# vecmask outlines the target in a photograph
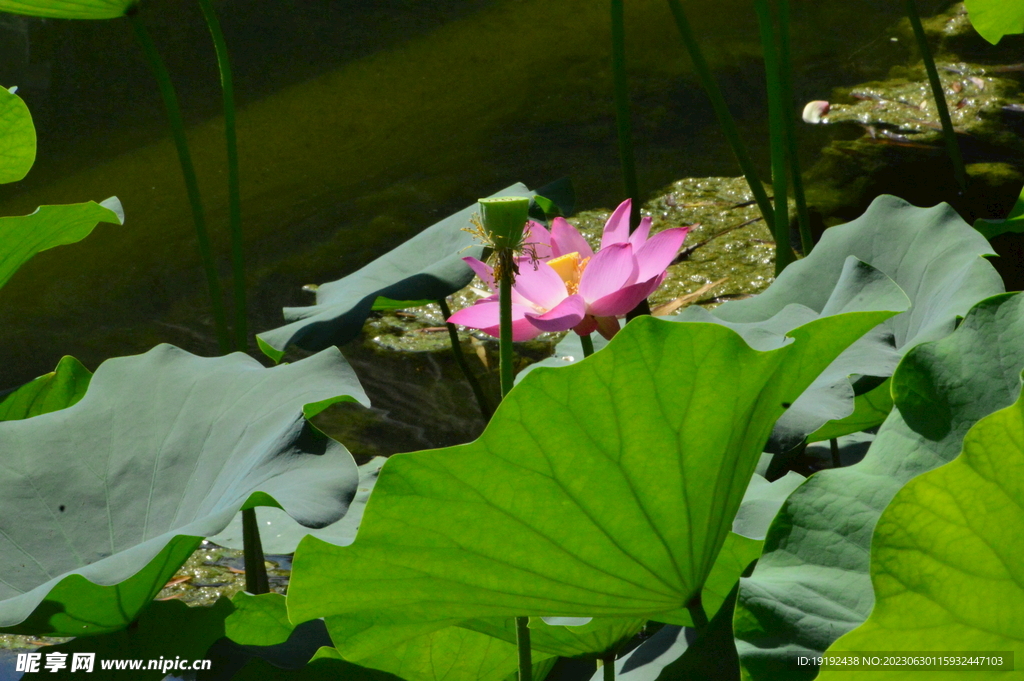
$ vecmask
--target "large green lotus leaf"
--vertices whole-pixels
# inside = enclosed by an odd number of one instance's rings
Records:
[[[383,469],[354,544],[342,548],[307,536],[296,551],[288,600],[291,621],[352,614],[385,624],[517,615],[645,617],[653,614],[682,623],[690,621],[683,607],[698,594],[724,542],[772,425],[785,408],[846,346],[894,312],[877,310],[824,317],[791,331],[792,341],[770,352],[754,351],[732,330],[711,324],[678,324],[647,317],[631,321],[604,350],[571,367],[535,370],[507,395],[482,436],[471,444],[391,457]]]
[[[123,16],[127,10],[138,2],[138,0],[0,0],[0,11],[40,17],[70,19],[109,19]]]
[[[788,305],[799,304],[821,314],[851,293],[842,290],[850,285],[861,291],[859,281],[846,275],[846,261],[852,256],[880,270],[904,290],[911,300],[910,310],[892,318],[848,348],[813,384],[779,421],[767,449],[773,452],[787,451],[830,420],[841,419],[854,412],[854,391],[849,379],[851,375],[889,377],[903,354],[915,345],[951,334],[957,319],[981,299],[1005,291],[999,274],[982,256],[995,254],[986,240],[945,203],[923,210],[891,195],[876,198],[863,215],[846,224],[829,228],[809,256],[790,265],[766,291],[749,299],[724,303],[709,314],[727,322],[756,322],[771,319]],[[708,313],[701,308],[688,307],[678,317],[686,321]]]
[[[36,133],[32,119],[25,102],[12,91],[0,86],[0,184],[15,182],[24,178],[34,163],[36,152]]]
[[[79,361],[72,357],[66,355],[59,362],[54,371],[41,376],[0,398],[0,421],[25,419],[72,406],[84,396],[92,375]]]
[[[284,317],[290,324],[256,335],[261,350],[276,362],[280,360],[288,346],[294,345],[307,350],[319,350],[329,346],[347,343],[357,336],[378,297],[404,301],[439,300],[466,286],[472,280],[473,272],[461,259],[468,256],[483,257],[484,247],[473,235],[463,230],[470,227],[470,218],[478,209],[475,204],[437,223],[354,273],[335,281],[320,285],[316,292],[316,304],[308,307],[284,308]],[[520,183],[498,192],[493,196],[534,196],[532,192]]]
[[[567,625],[559,623],[573,618],[548,618],[550,624],[539,618],[530,618],[530,643],[533,650],[564,657],[597,657],[614,650],[634,636],[646,623],[646,618],[585,618],[577,624]],[[492,636],[513,644],[517,641],[515,618],[479,618],[463,622],[459,626]]]
[[[518,653],[516,645],[488,635],[457,626],[450,626],[407,640],[398,642],[378,655],[358,660],[358,664],[374,669],[388,672],[408,681],[500,681],[516,670],[518,662]],[[533,654],[534,664],[554,655],[535,650]]]
[[[979,34],[989,42],[996,45],[1004,35],[1024,33],[1024,0],[964,0],[970,21]]]
[[[434,681],[444,679],[451,681],[501,680],[517,667],[517,650],[515,645],[483,633],[459,627],[448,626],[405,637],[397,637],[384,628],[377,628],[373,634],[382,639],[373,647],[377,652],[367,656],[354,656],[345,648],[338,649],[338,657],[362,666],[394,674],[408,681]],[[279,645],[287,641],[293,632],[310,622],[294,627],[288,621],[284,597],[276,594],[265,594],[257,597],[241,594],[235,598],[236,611],[228,618],[226,633],[233,641],[243,644],[249,652],[259,653],[252,645],[268,646]],[[308,654],[305,660],[298,660],[299,664],[288,664],[296,660],[277,659],[278,666],[299,666],[309,659]],[[554,655],[539,650],[534,656],[536,662]]]
[[[366,399],[352,371],[335,348],[291,365],[268,369],[241,353],[218,358],[202,358],[163,344],[142,355],[108,360],[99,367],[85,396],[74,406],[24,420],[0,422],[0,450],[3,454],[0,499],[0,625],[19,632],[82,635],[116,630],[127,625],[160,589],[201,540],[222,530],[241,507],[276,504],[308,527],[325,526],[343,515],[357,488],[357,469],[347,450],[312,427],[303,416],[304,404]]]
[[[354,540],[361,522],[366,503],[370,496],[386,457],[375,457],[368,462],[359,466],[359,482],[355,497],[351,501],[345,515],[336,522],[319,529],[312,529],[299,524],[285,511],[271,507],[259,509],[261,543],[265,553],[278,555],[294,553],[299,542],[307,533],[337,545],[349,545]],[[243,532],[240,512],[223,531],[209,538],[214,543],[220,546],[237,549],[243,549]]]
[[[574,626],[560,624],[561,618],[530,618],[532,649],[566,657],[599,656],[616,649],[641,629],[647,618],[586,618]],[[763,542],[730,532],[727,537],[702,590],[702,606],[709,617],[715,616],[742,573],[760,554]],[[467,620],[461,626],[492,635],[514,643],[516,639],[514,620],[497,618]],[[748,500],[749,488],[743,505],[761,506],[763,499]],[[756,515],[756,509],[748,509],[747,516]],[[762,523],[767,527],[770,518]]]
[[[871,545],[871,576],[876,604],[866,622],[834,643],[830,651],[1013,651],[1017,666],[1024,657],[1024,563],[1020,560],[1024,553],[1024,399],[1019,398],[1016,403],[977,422],[964,437],[962,453],[954,461],[913,479],[900,490],[878,520]],[[819,679],[903,679],[905,671],[844,671],[823,671]],[[930,671],[928,679],[1003,678],[1005,673],[994,672]]]
[[[173,661],[177,658],[190,662],[206,658],[208,648],[224,635],[224,620],[232,611],[231,601],[222,597],[212,607],[190,607],[180,601],[152,602],[139,616],[134,626],[128,629],[96,636],[76,638],[70,642],[38,649],[44,664],[49,653],[62,653],[66,655],[66,668],[58,672],[49,672],[41,667],[40,677],[55,679],[75,679],[83,677],[103,681],[122,681],[130,676],[135,681],[160,681],[168,675],[169,670],[103,670],[101,660],[143,660],[144,666],[151,660],[163,659]],[[74,653],[94,653],[95,661],[91,674],[81,670],[71,671]],[[29,680],[36,675],[26,675]]]
[[[114,196],[100,203],[91,202],[76,204],[39,207],[34,213],[26,216],[0,217],[0,288],[4,285],[17,270],[35,254],[47,249],[76,242],[86,237],[99,222],[123,224],[123,212],[119,200]]]
[[[1024,298],[1017,294],[1005,294],[988,298],[972,308],[956,331],[944,339],[915,347],[904,358],[893,377],[894,408],[862,461],[849,467],[815,473],[790,495],[769,529],[763,553],[751,578],[742,580],[734,627],[746,679],[810,679],[817,673],[814,667],[796,667],[795,657],[820,655],[840,636],[861,624],[869,616],[874,600],[869,574],[871,538],[879,516],[903,485],[916,476],[948,462],[959,453],[964,435],[980,419],[1015,402],[1019,389],[1018,375],[1024,367]]]

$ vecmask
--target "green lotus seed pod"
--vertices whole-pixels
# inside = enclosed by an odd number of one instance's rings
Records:
[[[530,199],[525,197],[498,197],[479,200],[483,228],[496,250],[507,249],[514,249],[520,246],[525,226],[528,220],[528,212]]]

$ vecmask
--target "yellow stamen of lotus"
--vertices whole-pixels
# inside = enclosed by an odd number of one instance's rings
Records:
[[[547,261],[547,263],[560,277],[565,284],[569,295],[577,294],[581,276],[591,258],[581,259],[578,252],[572,252]]]

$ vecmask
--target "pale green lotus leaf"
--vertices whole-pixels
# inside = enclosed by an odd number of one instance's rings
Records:
[[[285,511],[271,507],[261,508],[258,512],[262,547],[265,553],[277,555],[294,553],[299,542],[305,535],[310,534],[337,545],[348,545],[355,539],[366,505],[386,458],[378,456],[359,466],[359,482],[355,497],[351,501],[347,512],[340,520],[322,528],[312,529],[297,522]],[[223,531],[208,539],[219,546],[241,550],[244,544],[241,514],[240,512]]]
[[[1017,670],[1024,659],[1024,627],[1020,616],[1024,611],[1024,539],[1024,398],[978,421],[964,436],[962,453],[954,461],[913,479],[898,492],[879,519],[872,539],[871,576],[876,605],[865,623],[835,642],[827,652],[914,651],[1002,651],[1012,653]],[[906,670],[874,670],[868,671],[823,670],[818,679],[905,679]],[[1007,678],[1020,675],[1003,672],[970,672],[949,668],[945,671],[929,671],[926,678],[938,681],[968,678]]]
[[[846,417],[836,420],[830,420],[817,430],[807,436],[807,441],[811,443],[837,438],[869,429],[881,425],[891,412],[893,405],[891,394],[891,377],[887,377],[884,382],[866,393],[855,396],[853,413]]]
[[[1019,391],[1018,377],[1024,366],[1024,298],[1017,293],[989,297],[970,310],[957,330],[941,340],[916,346],[905,356],[891,379],[895,406],[862,461],[842,469],[821,471],[810,477],[788,497],[769,529],[762,555],[752,576],[742,581],[733,625],[745,678],[778,681],[814,678],[816,667],[796,665],[798,656],[818,656],[842,635],[860,625],[869,616],[874,600],[869,573],[872,532],[883,510],[906,482],[953,459],[960,451],[964,435],[980,419],[1013,403]]]
[[[132,621],[205,537],[221,531],[240,508],[275,504],[309,527],[324,526],[343,516],[357,488],[357,468],[347,450],[312,427],[302,414],[306,404],[366,399],[352,371],[336,348],[287,366],[267,369],[243,353],[204,359],[165,344],[141,355],[109,360],[99,367],[84,397],[73,406],[23,420],[0,421],[0,450],[4,453],[0,483],[0,625],[20,633],[80,636],[115,631]]]
[[[977,301],[1004,291],[1002,280],[993,266],[982,256],[995,254],[988,242],[947,204],[921,209],[891,195],[876,198],[862,216],[845,224],[829,228],[809,256],[789,265],[765,292],[751,298],[724,303],[709,313],[694,305],[680,312],[679,319],[699,321],[708,316],[732,323],[762,322],[776,316],[788,305],[801,305],[821,315],[838,303],[855,310],[853,297],[874,295],[859,278],[851,278],[845,262],[852,257],[872,266],[892,279],[910,297],[911,309],[890,319],[852,345],[823,372],[777,424],[766,451],[787,452],[828,421],[845,418],[853,413],[855,393],[850,376],[889,377],[902,355],[917,344],[944,337],[953,331],[958,316],[962,317]]]
[[[279,362],[288,347],[293,345],[310,351],[349,342],[359,334],[368,315],[376,304],[388,305],[381,300],[416,302],[440,300],[469,284],[474,275],[462,258],[470,256],[480,258],[484,256],[484,245],[464,229],[471,228],[470,217],[479,210],[476,203],[437,223],[355,272],[335,281],[319,285],[316,290],[316,304],[308,307],[284,308],[284,315],[288,324],[256,335],[259,345],[264,354]],[[492,196],[534,196],[523,184],[515,184]]]

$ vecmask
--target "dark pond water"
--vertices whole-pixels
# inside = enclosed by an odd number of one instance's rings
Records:
[[[577,187],[579,209],[614,205],[622,198],[611,97],[607,3],[590,0],[236,0],[217,3],[236,67],[251,329],[258,332],[280,324],[280,307],[312,302],[302,284],[337,279],[446,215],[516,180],[533,187],[569,175]],[[4,86],[17,85],[36,118],[40,141],[38,165],[24,182],[0,188],[0,215],[28,213],[38,205],[120,196],[127,216],[124,227],[101,225],[85,242],[40,254],[0,292],[0,391],[49,371],[63,354],[74,354],[92,369],[107,357],[144,351],[158,342],[171,342],[203,355],[215,353],[212,326],[182,182],[155,86],[126,20],[99,22],[44,21],[0,14],[0,77]],[[680,177],[738,174],[662,0],[632,0],[627,4],[628,58],[641,191],[649,194]],[[227,275],[226,196],[219,89],[213,52],[196,4],[179,0],[145,0],[142,10],[177,82],[215,242]],[[826,97],[833,87],[878,77],[908,49],[890,42],[884,31],[899,18],[902,4],[886,0],[830,2],[793,2],[797,100]],[[754,16],[747,0],[696,0],[685,3],[749,144],[767,176],[765,99]],[[806,163],[833,131],[801,128]],[[925,14],[949,3],[919,2]]]

